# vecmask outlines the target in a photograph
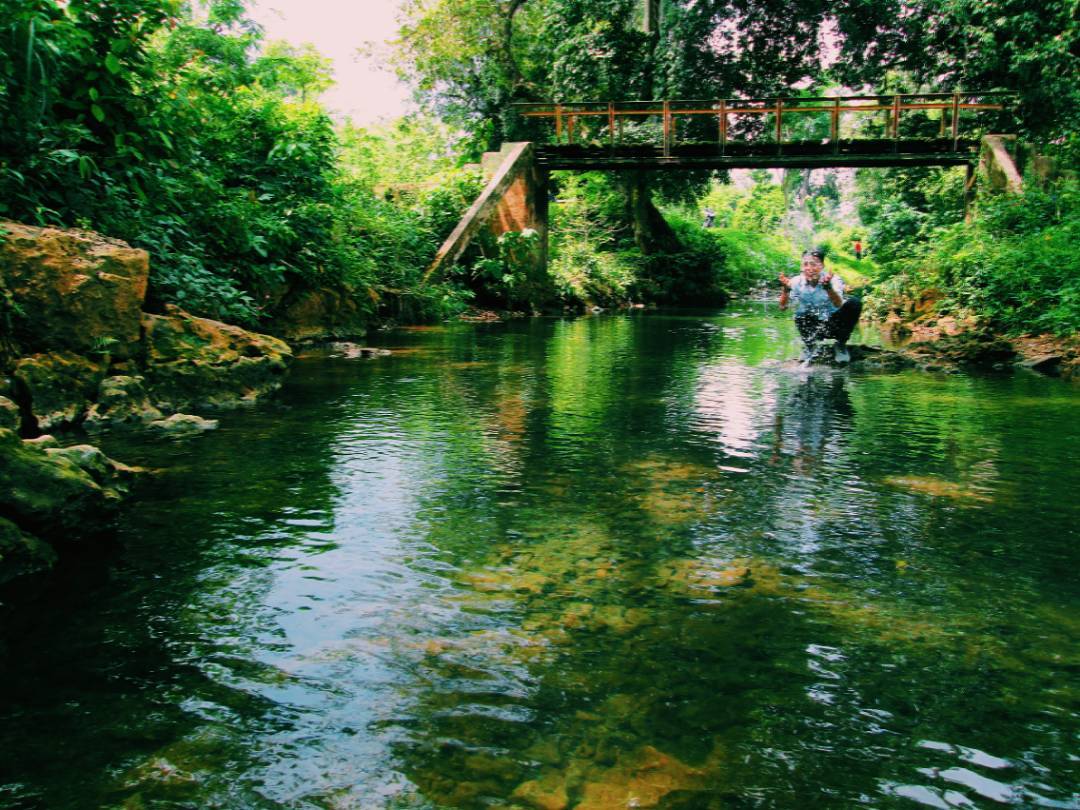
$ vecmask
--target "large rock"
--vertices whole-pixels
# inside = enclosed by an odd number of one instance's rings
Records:
[[[148,254],[117,240],[109,239],[90,232],[40,228],[4,221],[0,223],[0,280],[12,294],[21,311],[16,324],[17,336],[23,352],[43,352],[61,350],[89,354],[106,350],[116,357],[125,358],[136,354],[140,338],[141,307],[146,293],[149,265]]]
[[[111,459],[97,447],[87,444],[63,447],[45,448],[46,454],[53,459],[57,457],[67,459],[86,472],[102,487],[105,497],[112,500],[119,500],[127,495],[136,476],[141,472],[143,468],[134,468]]]
[[[56,352],[25,357],[15,363],[14,376],[20,388],[22,398],[27,402],[40,430],[47,431],[53,428],[74,424],[80,421],[89,403],[97,393],[99,385],[105,373],[104,365],[70,352]]]
[[[906,347],[907,351],[918,359],[927,362],[943,363],[947,365],[1003,368],[1014,360],[1016,353],[1014,348],[1008,340],[984,328],[974,328],[945,334],[933,340],[913,342]]]
[[[338,290],[321,288],[297,290],[289,293],[280,305],[274,319],[274,330],[287,339],[303,341],[330,338],[349,338],[363,336],[366,332],[365,314],[354,292],[350,290]]]
[[[208,405],[219,406],[234,404],[238,401],[251,401],[280,387],[292,358],[292,351],[284,341],[270,336],[250,332],[239,327],[193,316],[173,306],[168,306],[165,315],[144,315],[145,375],[150,398],[156,406],[166,411],[177,411],[190,406]]]
[[[140,376],[112,376],[101,380],[95,403],[88,410],[84,424],[84,428],[89,431],[100,430],[114,424],[142,424],[161,419],[164,414],[151,403],[144,385],[144,378]]]
[[[106,459],[102,462],[83,448],[49,451],[21,441],[14,432],[0,429],[0,517],[14,523],[22,530],[49,541],[70,541],[97,534],[108,528],[116,514],[116,510],[124,490],[115,486],[110,462]],[[84,468],[84,464],[99,475],[99,481],[93,473]]]

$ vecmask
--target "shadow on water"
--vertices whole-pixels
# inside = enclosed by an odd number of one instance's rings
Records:
[[[587,318],[404,330],[385,337],[395,355],[370,362],[302,358],[278,403],[223,417],[222,430],[187,443],[109,436],[105,450],[127,462],[162,468],[124,518],[119,552],[83,579],[69,576],[31,606],[6,638],[0,806],[513,808],[906,806],[1069,805],[1076,767],[1067,754],[1076,724],[1075,582],[1074,491],[1079,482],[1075,395],[1045,380],[790,370],[783,362],[797,344],[789,321],[754,307],[715,315]]]

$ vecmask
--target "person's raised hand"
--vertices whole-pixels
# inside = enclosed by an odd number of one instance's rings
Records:
[[[779,275],[779,279],[782,285],[786,287],[790,287],[790,278],[781,272]]]

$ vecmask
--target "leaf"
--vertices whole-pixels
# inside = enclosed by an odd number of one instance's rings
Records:
[[[122,64],[115,54],[110,53],[105,59],[104,63],[109,72],[115,75],[119,74],[123,68]]]
[[[91,99],[96,102],[99,98],[99,92],[96,88],[92,87],[89,90],[89,95]]]
[[[92,104],[90,108],[92,116],[99,122],[104,122],[106,116],[105,112],[103,108],[97,104]]]

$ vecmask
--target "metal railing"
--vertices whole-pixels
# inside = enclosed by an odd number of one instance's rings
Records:
[[[761,142],[761,136],[771,130],[778,149],[800,141],[784,140],[785,117],[812,115],[829,116],[828,140],[839,150],[842,117],[850,115],[883,114],[886,139],[901,141],[901,117],[912,112],[937,112],[940,119],[938,139],[951,141],[953,152],[959,148],[961,138],[960,121],[962,113],[970,111],[1005,110],[1005,101],[1013,96],[1005,92],[959,92],[948,93],[823,97],[775,97],[750,99],[684,100],[514,104],[516,111],[526,119],[550,120],[554,123],[554,144],[575,144],[575,135],[592,122],[600,123],[597,133],[612,147],[625,144],[624,124],[628,121],[659,119],[662,153],[667,158],[678,141],[678,126],[681,121],[716,118],[715,141],[722,155],[729,144]],[[761,123],[748,125],[739,121],[744,117],[761,117]],[[775,117],[771,128],[765,123],[768,116]]]

